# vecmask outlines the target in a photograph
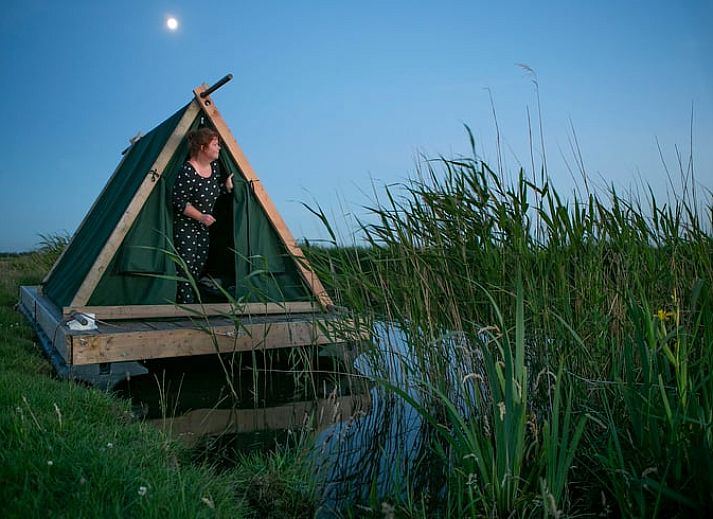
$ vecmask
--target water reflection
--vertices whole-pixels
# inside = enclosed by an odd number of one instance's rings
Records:
[[[371,500],[408,491],[405,481],[422,496],[436,498],[443,489],[443,482],[429,444],[428,426],[414,407],[384,386],[394,385],[420,403],[422,383],[435,377],[450,378],[448,398],[457,406],[471,399],[479,384],[465,383],[482,361],[459,334],[446,335],[428,347],[433,356],[412,353],[413,338],[396,326],[380,323],[373,327],[373,343],[348,366],[333,357],[314,358],[298,363],[292,358],[285,360],[276,355],[231,359],[229,366],[213,357],[163,361],[149,368],[156,376],[137,379],[124,389],[148,421],[189,445],[200,448],[216,464],[230,464],[238,451],[270,448],[288,442],[290,432],[307,430],[314,438],[313,458],[322,497],[318,517],[335,517],[351,506],[366,506]]]
[[[232,357],[203,356],[191,358],[157,360],[148,364],[151,375],[134,379],[117,390],[119,395],[131,400],[135,414],[197,451],[199,457],[213,457],[228,464],[235,459],[235,453],[256,450],[267,450],[288,443],[288,433],[295,431],[306,432],[313,436],[336,423],[366,414],[370,407],[368,388],[346,370],[344,351],[320,348],[318,356],[316,351],[268,352],[256,354],[237,354]]]
[[[253,409],[206,409],[196,409],[179,416],[146,420],[185,444],[192,446],[205,436],[258,433],[264,431],[308,429],[315,431],[320,431],[346,419],[366,413],[369,407],[368,395],[358,395],[338,396],[334,393],[326,398]]]
[[[359,373],[377,382],[370,389],[370,412],[349,421],[336,423],[319,434],[316,444],[315,459],[323,485],[323,501],[319,517],[333,517],[351,506],[380,514],[389,510],[380,500],[388,496],[405,495],[409,490],[426,500],[440,497],[445,490],[440,465],[443,461],[434,455],[429,442],[431,437],[428,423],[411,404],[390,390],[388,386],[397,387],[419,404],[425,403],[422,392],[424,381],[443,388],[449,400],[467,416],[476,391],[485,392],[481,351],[468,343],[463,335],[457,333],[445,334],[414,353],[414,343],[422,341],[417,332],[407,332],[393,324],[377,323],[373,328],[374,347],[356,359],[354,366]],[[385,507],[372,510],[365,505],[370,504]]]

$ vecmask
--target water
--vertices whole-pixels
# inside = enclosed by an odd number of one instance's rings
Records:
[[[418,405],[422,400],[421,383],[433,377],[430,368],[435,361],[440,364],[437,374],[447,373],[452,379],[448,398],[457,405],[472,397],[479,385],[467,382],[479,357],[465,359],[463,352],[472,352],[460,334],[449,334],[430,345],[435,357],[426,360],[412,353],[407,334],[397,326],[377,323],[373,330],[374,343],[346,366],[338,356],[276,352],[231,358],[203,357],[152,362],[148,367],[153,375],[137,378],[119,391],[133,401],[135,409],[146,421],[163,429],[218,465],[230,466],[239,452],[266,450],[290,443],[297,434],[307,433],[315,439],[312,454],[321,493],[319,517],[332,517],[349,505],[367,506],[371,496],[382,497],[406,492],[405,482],[433,495],[443,491],[442,480],[433,481],[435,461],[428,443],[429,427],[415,407],[386,387],[397,387]]]
[[[319,434],[316,441],[315,458],[323,484],[321,517],[331,517],[350,504],[368,503],[376,490],[377,509],[371,512],[388,514],[389,505],[380,501],[387,496],[398,495],[405,497],[407,492],[429,499],[441,498],[446,489],[441,475],[442,460],[434,455],[429,442],[432,437],[432,427],[411,402],[418,406],[424,405],[424,383],[442,383],[444,377],[452,379],[444,386],[448,388],[447,398],[467,416],[470,411],[467,402],[472,402],[476,391],[484,391],[483,385],[482,356],[466,342],[462,334],[446,334],[426,345],[431,355],[414,352],[412,345],[423,338],[412,339],[404,330],[393,324],[377,323],[373,331],[374,344],[370,351],[356,358],[354,367],[360,374],[376,382],[369,391],[371,405],[369,413],[349,421],[337,423]],[[405,394],[407,398],[399,397],[398,392]]]

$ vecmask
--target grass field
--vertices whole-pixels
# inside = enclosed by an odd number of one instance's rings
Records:
[[[13,308],[17,301],[19,285],[39,283],[61,248],[61,240],[34,253],[0,258],[0,499],[0,516],[9,517],[300,517],[313,515],[316,500],[308,479],[305,458],[297,451],[283,450],[272,454],[241,457],[230,470],[218,470],[206,462],[197,463],[194,454],[168,438],[157,429],[139,422],[131,413],[129,403],[104,392],[54,378],[48,361],[42,358],[29,326]]]

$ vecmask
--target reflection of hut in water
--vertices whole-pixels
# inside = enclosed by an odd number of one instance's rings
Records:
[[[368,412],[370,403],[368,394],[341,396],[335,394],[327,398],[254,409],[196,409],[179,416],[146,420],[146,422],[159,427],[182,442],[192,445],[203,437],[229,434],[258,433],[263,431],[302,430],[318,432],[334,424]]]
[[[140,360],[324,344],[347,340],[334,333],[342,320],[330,310],[332,303],[209,96],[231,77],[227,76],[213,87],[197,87],[192,101],[141,138],[133,139],[121,162],[41,287],[21,287],[20,310],[31,322],[58,373],[109,387],[127,376],[147,373]],[[207,283],[197,283],[204,304],[175,306],[176,266],[171,256],[173,224],[170,194],[177,172],[187,157],[186,133],[203,125],[215,129],[224,143],[218,160],[223,175],[234,174],[234,191],[219,198],[214,211],[218,221],[211,228],[211,244],[207,267]]]

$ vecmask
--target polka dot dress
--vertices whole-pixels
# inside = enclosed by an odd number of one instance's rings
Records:
[[[197,283],[208,257],[209,243],[209,228],[202,223],[183,214],[188,203],[203,213],[211,214],[215,203],[221,191],[218,179],[217,162],[213,162],[211,176],[206,178],[200,176],[189,162],[185,162],[178,173],[173,189],[172,200],[174,211],[174,245],[178,253],[186,263],[189,273]],[[178,282],[176,298],[177,303],[184,304],[194,303],[196,298],[189,282]],[[179,267],[178,275],[185,276],[183,270]]]

